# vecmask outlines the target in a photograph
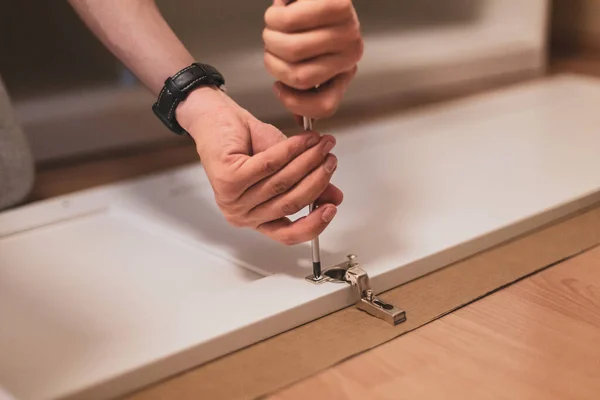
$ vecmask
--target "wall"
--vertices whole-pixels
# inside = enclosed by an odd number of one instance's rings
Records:
[[[65,90],[75,89],[83,85],[103,84],[117,79],[117,63],[107,50],[100,44],[79,19],[65,0],[56,1],[25,0],[11,1],[2,1],[0,12],[0,71],[13,98],[17,99]]]
[[[579,51],[600,52],[600,1],[596,0],[554,0],[552,11],[552,41],[557,50],[562,51]]]
[[[359,66],[359,73],[345,96],[341,111],[383,102],[417,99],[432,91],[458,92],[475,84],[479,87],[538,76],[545,68],[546,20],[547,0],[419,0],[355,0],[365,38],[365,55]],[[43,161],[132,146],[173,137],[157,120],[149,110],[154,98],[142,87],[120,84],[118,63],[83,26],[65,1],[22,0],[8,3],[9,11],[2,14],[2,49],[11,56],[0,55],[0,69],[16,102],[15,109],[30,139],[36,160]],[[271,88],[274,79],[264,70],[262,51],[263,13],[272,0],[157,0],[167,19],[198,61],[214,64],[225,74],[230,95],[260,119],[275,123],[290,119],[289,114],[274,97]],[[29,17],[29,9],[36,9],[36,14]]]
[[[0,71],[12,96],[18,99],[58,92],[76,90],[89,85],[97,86],[117,82],[121,71],[120,64],[85,27],[66,1],[19,0],[4,3],[0,15]],[[217,53],[228,53],[261,47],[261,35],[264,10],[271,4],[271,0],[221,0],[217,1],[199,0],[157,0],[158,5],[173,28],[199,59],[213,56]],[[524,4],[519,0],[425,0],[354,0],[361,20],[364,34],[373,34],[393,30],[406,37],[431,29],[483,22],[500,21],[499,16],[508,11],[508,18],[501,17],[509,24],[516,7],[521,9],[517,24],[524,18],[538,19],[540,4],[546,0],[531,0]],[[532,21],[530,32],[535,35],[539,21]]]

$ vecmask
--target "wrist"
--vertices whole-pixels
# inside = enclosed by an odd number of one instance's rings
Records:
[[[212,108],[214,104],[221,103],[226,97],[221,89],[224,88],[225,81],[222,75],[213,67],[207,64],[193,63],[165,80],[163,88],[159,94],[157,100],[152,107],[154,113],[170,130],[177,134],[189,133],[186,128],[190,127],[198,113],[203,114]]]
[[[192,127],[196,120],[214,111],[218,108],[223,106],[227,96],[223,91],[215,86],[202,86],[192,91],[184,101],[180,102],[175,112],[176,118],[181,127],[188,132],[193,131]]]

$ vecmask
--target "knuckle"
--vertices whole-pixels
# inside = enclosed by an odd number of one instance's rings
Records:
[[[276,75],[276,71],[272,63],[271,57],[268,52],[265,51],[263,57],[263,63],[266,70],[272,75]]]
[[[229,224],[234,227],[239,228],[244,228],[245,226],[245,224],[240,220],[236,218],[229,218],[228,221]]]
[[[292,159],[294,158],[301,153],[304,148],[305,144],[305,143],[298,141],[289,141],[290,144],[287,150],[288,154],[288,159]]]
[[[361,23],[357,15],[355,14],[354,14],[352,19],[352,23],[359,35],[361,34]]]
[[[242,213],[243,209],[237,200],[231,197],[224,196],[220,194],[215,192],[215,200],[222,213],[227,217],[229,216],[233,217]]]
[[[295,214],[301,210],[303,208],[294,202],[287,202],[282,206],[281,210],[286,216]]]
[[[215,196],[223,206],[228,206],[233,203],[234,198],[235,198],[233,189],[227,185],[221,184],[219,185],[215,185],[214,192]]]
[[[288,46],[287,51],[287,56],[290,62],[297,62],[301,61],[304,57],[305,49],[303,45],[299,43],[292,43]]]
[[[310,78],[308,74],[304,70],[300,68],[294,68],[289,71],[288,76],[292,86],[297,89],[302,90],[306,90],[315,85],[310,85]]]
[[[353,4],[351,0],[334,0],[336,1],[332,1],[332,7],[334,7],[336,12],[344,15],[348,15],[352,13],[354,9],[354,8]]]
[[[290,234],[280,234],[278,240],[280,243],[286,246],[291,246],[295,245],[299,243],[299,241],[294,235]]]
[[[357,38],[354,43],[354,47],[356,50],[356,59],[354,59],[358,62],[363,57],[364,53],[364,42],[362,38],[362,37]]]
[[[234,214],[226,212],[223,212],[224,216],[226,220],[229,224],[230,225],[234,227],[241,228],[246,226],[246,224],[243,218],[241,218],[238,214]]]
[[[291,68],[288,72],[288,78],[292,86],[296,88],[301,84],[304,78],[299,68]]]
[[[294,30],[295,26],[295,21],[292,15],[291,15],[287,13],[281,13],[279,19],[278,24],[281,29],[285,31],[290,31]]]
[[[334,114],[337,110],[338,106],[338,102],[335,96],[330,95],[328,96],[322,96],[319,100],[315,105],[315,118],[325,118],[329,117]]]
[[[321,105],[321,112],[323,116],[324,117],[328,117],[332,115],[336,112],[338,107],[338,103],[336,99],[332,97],[326,97],[322,100]]]
[[[354,8],[353,1],[351,0],[343,0],[343,11],[348,15],[353,15],[354,13]]]
[[[346,42],[344,46],[347,52],[351,54],[354,62],[358,61],[362,58],[364,51],[364,41],[362,37],[361,32],[356,27],[352,27],[346,36]]]
[[[267,8],[263,16],[263,21],[266,26],[270,26],[272,23],[274,15],[275,10],[272,5],[271,7]]]
[[[356,49],[359,45],[362,40],[361,34],[354,26],[350,25],[346,30],[342,39],[342,45],[344,49]]]
[[[273,192],[275,195],[279,195],[284,193],[292,186],[286,181],[278,181],[280,182],[276,182],[273,186]]]
[[[360,25],[358,21],[354,22],[349,25],[348,36],[347,36],[353,44],[357,44],[358,42],[362,42],[362,34],[360,29]]]
[[[278,162],[274,160],[265,160],[263,163],[262,168],[261,166],[263,174],[271,175],[278,171],[280,167]]]
[[[213,178],[214,183],[213,186],[215,194],[223,201],[228,202],[232,200],[236,196],[237,188],[237,184],[231,176],[225,175],[221,175]]]
[[[287,91],[282,91],[280,94],[280,100],[287,109],[293,113],[297,115],[302,115],[302,105],[301,98],[295,93]]]

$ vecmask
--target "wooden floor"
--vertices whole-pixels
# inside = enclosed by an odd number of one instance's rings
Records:
[[[269,400],[295,400],[315,398],[330,399],[542,399],[600,399],[600,247],[544,271],[379,347],[272,396]]]

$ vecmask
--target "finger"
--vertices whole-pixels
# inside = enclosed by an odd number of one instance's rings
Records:
[[[349,50],[344,53],[325,55],[309,61],[301,63],[289,63],[268,52],[265,52],[264,59],[265,66],[272,76],[286,85],[299,90],[307,90],[323,84],[339,74],[350,71],[356,66],[362,55],[360,49]]]
[[[291,33],[340,24],[354,19],[355,13],[353,5],[351,0],[298,0],[286,6],[275,4],[268,9],[265,14],[265,24],[268,28],[282,32],[286,32]]]
[[[333,204],[336,206],[340,206],[343,201],[343,192],[333,184],[329,183],[327,187],[323,193],[315,201],[316,206],[321,206],[325,204]]]
[[[357,42],[362,40],[360,32],[355,26],[355,24],[345,24],[332,27],[325,28],[298,33],[284,33],[267,28],[263,32],[263,41],[268,52],[289,63],[297,63],[309,59],[331,53],[338,53],[342,52],[347,48],[351,48]]]
[[[231,173],[236,174],[237,181],[243,186],[243,191],[265,178],[274,174],[286,166],[288,163],[301,154],[319,143],[321,139],[319,134],[315,132],[306,132],[289,138],[276,144],[269,148],[244,160],[238,168]]]
[[[323,193],[330,181],[331,177],[337,166],[337,158],[331,153],[320,166],[309,174],[290,190],[256,207],[247,214],[248,221],[252,221],[257,225],[295,214],[312,203]]]
[[[289,163],[286,167],[248,189],[241,198],[240,201],[249,206],[248,209],[252,209],[286,192],[292,188],[306,176],[321,165],[336,144],[334,136],[323,136],[320,143],[297,157]]]
[[[280,82],[274,83],[274,92],[283,105],[291,112],[297,115],[307,116],[316,119],[320,119],[329,117],[335,113],[351,81],[356,73],[357,69],[356,67],[349,71],[341,74],[336,77],[325,85],[319,87],[317,91],[303,91],[294,89]]]
[[[253,155],[262,152],[287,139],[288,137],[284,134],[279,129],[272,125],[264,123],[255,119],[251,119],[248,124],[251,134],[251,155]]]
[[[321,234],[333,219],[337,212],[337,208],[331,204],[327,204],[318,208],[308,215],[293,222],[286,218],[282,218],[278,220],[263,224],[257,228],[258,231],[277,241],[286,245],[294,245],[309,241]]]

